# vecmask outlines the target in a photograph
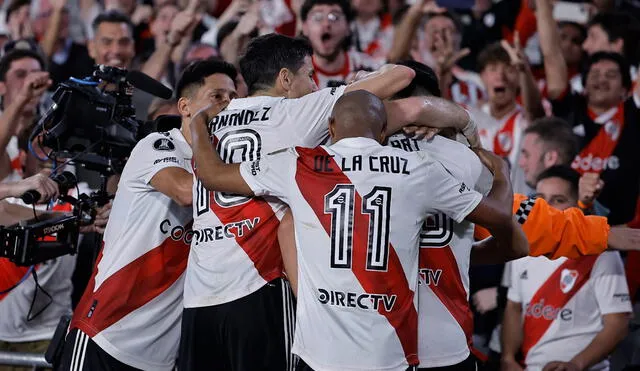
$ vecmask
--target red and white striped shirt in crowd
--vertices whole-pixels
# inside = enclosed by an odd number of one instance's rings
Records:
[[[510,301],[522,304],[523,326],[523,339],[522,350],[528,370],[540,370],[551,361],[569,361],[588,346],[594,338],[603,328],[602,316],[606,314],[632,312],[627,284],[622,261],[618,252],[606,252],[596,256],[587,256],[577,259],[560,258],[555,260],[550,260],[544,257],[526,257],[513,262],[508,297]],[[592,366],[592,369],[608,369],[608,361],[604,360],[597,365]]]

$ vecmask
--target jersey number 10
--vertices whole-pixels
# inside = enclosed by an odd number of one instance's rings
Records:
[[[369,221],[368,230],[368,241],[366,265],[366,270],[379,271],[387,271],[389,251],[389,227],[391,203],[391,188],[387,187],[376,186],[366,195],[362,199],[362,205],[355,204],[355,186],[350,184],[337,184],[333,190],[324,196],[324,214],[331,214],[331,267],[351,269],[352,265],[353,233],[354,227],[354,216],[355,212],[361,213],[368,216]],[[358,210],[354,209],[357,205]]]

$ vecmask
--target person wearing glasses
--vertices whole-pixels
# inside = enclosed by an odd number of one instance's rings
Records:
[[[337,86],[343,84],[357,72],[362,70],[369,71],[378,70],[382,64],[369,56],[350,47],[350,32],[349,24],[353,17],[353,12],[348,0],[306,0],[301,7],[302,31],[304,36],[308,38],[313,49],[312,61],[314,70],[313,77],[319,88]]]

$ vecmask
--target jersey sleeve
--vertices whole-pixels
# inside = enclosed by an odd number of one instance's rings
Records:
[[[287,188],[291,181],[289,176],[291,169],[295,169],[295,162],[298,156],[293,148],[288,149],[284,149],[268,155],[257,161],[249,161],[241,163],[240,168],[240,174],[252,190],[256,196],[271,196],[279,198],[286,202]]]
[[[507,299],[513,302],[522,303],[522,298],[520,284],[519,280],[520,272],[522,265],[519,261],[513,261],[508,263],[510,267],[509,271],[504,273],[508,273],[508,280],[509,282],[507,295]],[[503,279],[507,277],[503,277]]]
[[[137,145],[127,163],[131,163],[131,180],[140,179],[144,185],[148,185],[153,177],[160,171],[166,168],[173,167],[184,168],[186,160],[180,156],[176,143],[168,136],[162,133],[153,133],[144,139]]]
[[[458,223],[462,222],[470,212],[472,212],[482,200],[482,195],[478,192],[470,188],[463,182],[453,177],[443,166],[440,162],[433,161],[429,165],[427,173],[427,178],[424,183],[425,184],[424,193],[427,199],[427,203],[432,209],[445,214]]]
[[[297,99],[285,99],[283,102],[284,113],[286,118],[283,132],[296,139],[296,143],[301,142],[310,147],[314,147],[324,142],[328,137],[328,121],[336,102],[344,93],[346,86],[339,86],[341,87],[326,88]]]
[[[592,272],[593,286],[597,302],[601,313],[603,314],[632,312],[631,303],[626,279],[624,273],[624,269],[622,260],[618,252],[605,252],[598,257]]]
[[[594,255],[603,252],[607,247],[609,228],[605,217],[586,216],[577,208],[572,208],[562,211],[549,206],[544,199],[530,198],[520,194],[515,194],[513,208],[514,216],[521,225],[530,245],[529,256],[545,256],[550,259],[556,259],[560,257],[565,257],[574,259],[586,255]],[[488,237],[488,231],[480,229],[477,225],[475,237]]]

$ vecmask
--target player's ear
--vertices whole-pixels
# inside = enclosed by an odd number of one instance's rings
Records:
[[[384,143],[384,142],[386,138],[387,123],[385,122],[382,127],[381,130],[379,140],[380,143]]]
[[[5,95],[7,91],[6,84],[4,82],[0,82],[0,96],[4,96]]]
[[[334,117],[330,117],[329,120],[329,133],[330,137],[332,140],[332,142],[334,142],[333,139],[335,136],[335,119]]]
[[[290,91],[293,80],[293,76],[290,70],[286,68],[282,68],[279,73],[278,78],[278,83],[279,81],[281,87],[285,92],[289,92]]]
[[[182,117],[191,117],[192,113],[191,114],[190,109],[188,103],[188,99],[184,97],[180,97],[177,104],[178,110],[179,112]]]

